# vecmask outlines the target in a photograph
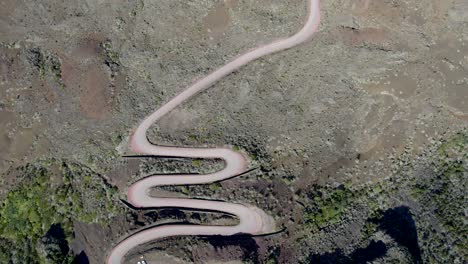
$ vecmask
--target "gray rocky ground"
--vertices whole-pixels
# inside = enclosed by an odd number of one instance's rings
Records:
[[[257,60],[219,82],[213,87],[166,116],[150,133],[151,140],[162,144],[200,146],[231,146],[250,155],[253,172],[238,178],[207,186],[188,186],[159,189],[154,193],[172,191],[175,195],[216,199],[257,205],[271,214],[284,231],[267,237],[201,238],[173,238],[155,242],[138,249],[128,257],[131,264],[143,253],[150,263],[416,263],[464,263],[468,260],[466,232],[466,194],[468,131],[468,2],[463,0],[322,0],[322,26],[312,41],[293,49]],[[0,163],[2,204],[0,210],[0,259],[5,263],[70,263],[74,257],[83,263],[103,263],[106,254],[123,236],[150,224],[177,221],[231,223],[236,220],[224,215],[182,211],[170,209],[137,211],[124,206],[126,188],[137,179],[154,172],[208,172],[223,165],[216,161],[123,158],[128,137],[139,120],[196,80],[222,65],[238,54],[259,45],[294,33],[303,23],[306,5],[304,0],[133,0],[100,0],[64,1],[0,0]],[[42,204],[53,205],[53,213]]]

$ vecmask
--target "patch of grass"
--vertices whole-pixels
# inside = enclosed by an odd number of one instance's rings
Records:
[[[364,227],[361,232],[362,238],[362,240],[367,240],[376,232],[378,224],[372,221],[367,221],[364,226]]]
[[[180,192],[185,195],[188,195],[190,193],[188,188],[185,186],[181,186],[180,188]]]
[[[466,259],[468,255],[466,248],[468,241],[466,234],[468,229],[466,221],[466,205],[468,201],[466,194],[468,179],[468,131],[463,131],[450,138],[440,145],[433,160],[433,167],[434,175],[417,179],[412,187],[413,196],[418,202],[422,208],[427,208],[426,214],[434,215],[437,219],[444,232],[433,232],[431,224],[427,225],[422,231],[425,235],[428,242],[425,246],[428,253],[426,257],[429,261],[438,260],[435,262],[454,263],[461,259]]]
[[[422,179],[417,182],[422,189],[418,198],[421,204],[427,208],[435,208],[434,213],[440,222],[453,239],[454,245],[458,252],[464,252],[464,256],[467,257],[466,247],[468,240],[466,233],[468,229],[465,216],[466,210],[465,206],[468,202],[466,191],[468,180],[468,132],[458,134],[440,146],[438,150],[439,157],[434,162],[435,166],[436,176],[429,179]]]
[[[353,194],[351,190],[347,188],[343,185],[338,188],[334,189],[323,187],[325,188],[317,190],[315,194],[313,194],[314,199],[312,203],[307,206],[305,217],[305,220],[308,225],[311,225],[317,228],[322,228],[328,225],[335,224],[339,222],[348,205],[352,202]]]
[[[16,258],[34,260],[26,262],[21,261],[16,263],[52,263],[46,259],[48,255],[58,258],[57,254],[40,254],[38,248],[41,244],[47,232],[55,225],[60,225],[67,240],[71,240],[73,233],[73,221],[77,220],[88,223],[92,222],[104,224],[111,216],[115,214],[118,210],[113,198],[116,193],[115,189],[105,184],[100,177],[91,171],[76,164],[63,162],[58,164],[51,162],[60,167],[59,172],[55,172],[39,165],[28,165],[22,169],[24,177],[19,186],[7,193],[6,198],[0,208],[0,258],[13,258],[17,252],[25,252],[24,245],[29,245],[27,252],[28,256],[16,256]],[[8,252],[1,249],[4,243],[9,245]],[[62,259],[71,261],[71,257],[65,256]],[[43,246],[50,249],[52,246]],[[67,251],[65,255],[72,253]]]
[[[112,42],[108,41],[101,44],[101,45],[104,51],[105,57],[105,64],[110,68],[112,77],[114,77],[116,72],[118,72],[119,69],[121,64],[120,59],[120,54],[113,49]]]
[[[441,158],[449,156],[451,152],[458,150],[465,149],[468,145],[468,133],[467,131],[463,131],[458,133],[454,136],[439,146],[437,152]],[[467,153],[465,153],[466,157]]]
[[[192,134],[187,136],[187,140],[190,142],[195,143],[208,142],[209,140],[209,136],[207,135],[202,135]]]
[[[249,153],[249,155],[250,159],[254,161],[258,161],[259,160],[257,155],[254,153]]]
[[[44,51],[39,48],[33,48],[28,50],[27,57],[30,63],[34,65],[38,71],[40,79],[44,79],[49,72],[52,76],[63,89],[65,86],[62,79],[61,62],[59,58],[55,55]]]
[[[21,240],[29,237],[36,239],[45,233],[52,223],[63,221],[63,215],[56,210],[56,205],[51,204],[51,199],[48,198],[49,189],[46,185],[45,176],[39,176],[33,183],[8,193],[7,197],[4,204],[1,209],[0,222],[0,230],[3,238],[15,240]]]
[[[192,166],[196,167],[200,167],[201,165],[201,160],[199,159],[193,159],[192,162]]]
[[[220,187],[222,187],[220,183],[213,183],[208,186],[211,191],[216,191],[220,189],[222,188]]]
[[[411,204],[416,204],[419,209],[411,212],[415,218],[418,235],[421,239],[418,243],[422,250],[424,262],[451,263],[462,263],[468,256],[466,249],[468,242],[466,216],[466,205],[468,201],[466,194],[468,179],[468,131],[465,130],[446,140],[434,151],[420,163],[413,162],[413,157],[408,155],[397,158],[398,168],[385,180],[378,183],[372,183],[361,186],[353,186],[347,183],[337,188],[322,186],[315,186],[302,195],[302,204],[304,204],[304,230],[310,232],[309,235],[313,235],[314,231],[334,224],[347,225],[343,221],[353,209],[347,209],[352,206],[362,208],[368,219],[361,231],[361,241],[366,241],[376,232],[377,226],[370,219],[380,219],[385,211],[397,201],[403,202],[412,199]],[[425,165],[424,171],[422,170],[414,165]]]

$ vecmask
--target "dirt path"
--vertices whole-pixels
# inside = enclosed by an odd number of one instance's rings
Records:
[[[164,225],[144,230],[130,236],[119,243],[110,253],[107,260],[107,264],[119,264],[123,261],[125,254],[135,247],[153,240],[165,237],[185,235],[222,235],[226,236],[241,233],[256,235],[274,231],[274,223],[273,219],[257,207],[230,203],[192,199],[164,198],[149,197],[148,190],[155,186],[176,185],[207,184],[232,177],[245,171],[247,164],[246,158],[239,153],[225,148],[191,148],[158,146],[150,143],[147,139],[146,135],[148,128],[166,114],[198,93],[208,88],[216,82],[248,63],[263,56],[294,47],[310,39],[318,28],[320,21],[320,0],[307,0],[309,5],[307,21],[302,29],[294,35],[286,39],[276,41],[268,45],[259,47],[238,57],[232,61],[198,81],[143,120],[135,131],[131,139],[130,146],[132,151],[146,155],[151,155],[175,157],[202,158],[217,158],[225,160],[225,169],[214,173],[203,175],[166,175],[150,176],[135,183],[128,189],[128,199],[133,206],[141,208],[148,207],[174,207],[225,212],[237,216],[240,224],[233,226],[186,225]]]

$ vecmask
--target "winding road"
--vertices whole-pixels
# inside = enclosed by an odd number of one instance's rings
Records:
[[[195,148],[171,147],[154,145],[148,141],[146,134],[151,125],[175,108],[191,98],[198,93],[208,88],[218,81],[241,67],[258,58],[296,46],[310,39],[318,29],[320,21],[320,0],[306,0],[308,4],[308,15],[306,23],[301,30],[292,36],[255,49],[240,56],[203,78],[199,80],[143,120],[134,132],[130,140],[130,149],[135,152],[146,155],[211,159],[223,159],[225,163],[224,169],[214,173],[202,175],[164,175],[150,176],[136,182],[128,190],[128,202],[138,208],[153,207],[165,207],[188,208],[196,210],[205,210],[223,212],[234,215],[239,219],[239,224],[232,226],[195,225],[163,225],[141,231],[129,236],[114,247],[107,258],[107,264],[121,264],[125,256],[131,249],[139,245],[158,239],[171,236],[200,235],[218,235],[227,236],[241,233],[255,235],[269,233],[275,231],[274,220],[259,208],[253,206],[206,200],[171,198],[160,198],[148,196],[149,189],[156,186],[202,184],[207,184],[226,179],[242,173],[247,169],[247,160],[242,154],[226,148]]]

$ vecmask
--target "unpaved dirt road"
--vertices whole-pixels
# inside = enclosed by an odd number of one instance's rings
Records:
[[[164,175],[152,176],[142,179],[131,186],[128,191],[128,199],[133,206],[141,208],[148,207],[174,207],[225,212],[237,216],[240,223],[234,226],[220,226],[166,225],[150,228],[132,235],[121,242],[112,250],[107,259],[108,264],[121,264],[125,255],[133,248],[144,243],[164,237],[186,235],[222,235],[227,236],[239,233],[252,234],[262,234],[274,231],[274,220],[260,209],[256,207],[222,202],[191,199],[167,198],[158,198],[149,196],[148,191],[152,186],[206,184],[230,178],[245,171],[247,164],[246,158],[242,154],[226,148],[191,148],[159,146],[151,144],[147,138],[147,131],[150,126],[172,110],[198,93],[208,88],[218,81],[241,67],[258,58],[296,46],[310,39],[317,30],[320,22],[320,0],[308,0],[309,10],[307,21],[301,30],[294,35],[286,39],[279,40],[267,45],[259,47],[238,57],[232,61],[198,81],[143,120],[135,131],[131,138],[130,147],[132,151],[146,155],[177,157],[220,159],[225,160],[225,169],[214,173],[203,175]]]

